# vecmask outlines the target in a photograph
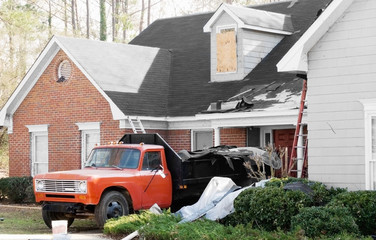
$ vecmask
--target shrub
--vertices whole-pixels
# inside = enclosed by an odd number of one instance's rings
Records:
[[[270,187],[268,188],[253,188],[243,191],[236,199],[234,203],[235,213],[229,217],[236,224],[245,224],[250,223],[255,227],[266,230],[271,231],[275,230],[279,228],[286,230],[290,228],[291,217],[297,214],[301,208],[309,206],[310,202],[309,197],[301,191],[286,191],[280,188]]]
[[[152,215],[152,213],[148,211],[144,211],[139,214],[132,214],[127,216],[123,216],[119,218],[115,219],[109,219],[104,226],[104,233],[107,234],[129,234],[137,230],[138,230],[149,222]]]
[[[330,202],[332,198],[336,196],[338,194],[344,192],[348,191],[347,190],[342,188],[336,188],[330,187],[332,188],[328,189],[327,186],[320,182],[310,181],[307,179],[298,178],[294,178],[290,177],[291,178],[282,178],[284,179],[275,178],[266,183],[265,187],[278,187],[283,188],[286,184],[294,182],[301,182],[307,185],[313,190],[312,199],[312,205],[315,206],[321,206],[325,205]]]
[[[19,203],[34,202],[35,200],[33,190],[33,178],[31,177],[10,177],[8,178],[4,178],[0,179],[0,200],[6,200],[10,202],[11,203]]]
[[[329,208],[325,207],[311,207],[309,208],[303,208],[298,215],[292,217],[291,226],[293,228],[301,227],[305,232],[306,236],[311,237],[320,237],[321,235],[330,236],[334,236],[345,232],[350,233],[357,234],[359,233],[359,229],[349,211],[347,208],[339,207],[333,207]]]
[[[357,191],[355,192],[346,192],[336,195],[333,199],[329,204],[329,206],[340,206],[345,207],[349,209],[356,222],[359,227],[360,232],[364,235],[369,235],[376,234],[376,191]]]

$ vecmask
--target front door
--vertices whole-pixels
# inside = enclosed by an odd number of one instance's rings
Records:
[[[287,146],[287,152],[288,160],[287,164],[288,164],[292,148],[294,139],[295,131],[295,129],[282,129],[278,130],[274,130],[273,133],[274,145],[277,151],[281,148],[286,148]],[[283,157],[282,162],[284,168],[286,166],[285,157]],[[277,171],[276,174],[281,174],[281,171]]]
[[[142,208],[149,208],[156,203],[162,208],[170,207],[172,197],[171,176],[167,169],[161,170],[164,175],[160,174],[159,170],[159,166],[162,165],[162,151],[149,151],[144,153],[142,164],[142,168],[140,172],[140,177],[142,189]]]

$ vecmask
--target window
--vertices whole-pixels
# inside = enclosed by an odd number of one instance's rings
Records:
[[[30,142],[31,140],[31,175],[34,176],[38,174],[44,173],[48,172],[48,125],[30,125],[26,126],[29,130],[31,137]]]
[[[119,165],[118,165],[120,168],[135,169],[138,167],[139,163],[140,155],[140,151],[136,149],[119,149]]]
[[[57,82],[63,82],[69,80],[69,79],[71,75],[72,69],[71,64],[68,60],[64,60],[59,64],[58,69],[58,78]]]
[[[364,107],[365,131],[365,190],[376,190],[376,175],[375,177],[376,171],[376,99],[366,99],[364,100],[360,100]]]
[[[236,72],[237,70],[237,58],[236,35],[236,31],[235,27],[223,27],[217,29],[216,39],[217,47],[217,73],[221,73]]]
[[[144,155],[142,167],[142,170],[152,170],[156,169],[162,164],[161,161],[161,154],[158,150],[158,152],[146,152]]]
[[[193,131],[192,134],[192,151],[205,149],[212,147],[213,147],[213,131],[211,130],[209,131]]]
[[[84,167],[89,155],[91,151],[95,146],[95,145],[100,143],[100,123],[98,122],[89,122],[85,123],[76,123],[76,124],[81,132],[81,164],[82,168]]]

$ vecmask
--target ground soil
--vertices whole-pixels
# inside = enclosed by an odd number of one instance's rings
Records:
[[[41,214],[41,206],[36,204],[32,205],[8,205],[0,203],[0,219],[3,218],[3,221],[0,221],[0,234],[38,234],[51,233],[51,229],[48,228],[44,223]],[[100,232],[96,225],[94,220],[87,219],[83,220],[77,218],[68,231],[71,233],[83,233],[89,231],[96,231]]]

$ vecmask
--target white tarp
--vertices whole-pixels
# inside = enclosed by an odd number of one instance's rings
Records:
[[[203,216],[210,210],[214,208],[218,203],[235,190],[240,189],[230,178],[220,177],[213,177],[205,189],[198,202],[190,206],[186,206],[177,211],[176,214],[182,216],[181,222],[189,222],[199,218]],[[218,219],[215,214],[215,213],[219,211],[213,210],[209,213],[212,218]],[[233,198],[235,199],[237,195]],[[232,203],[233,206],[233,200]]]

